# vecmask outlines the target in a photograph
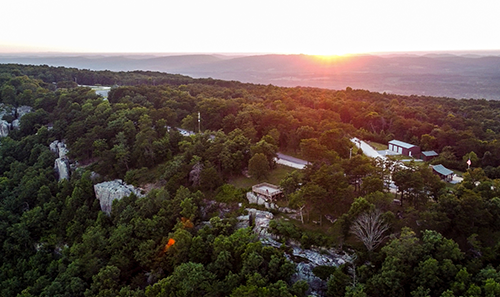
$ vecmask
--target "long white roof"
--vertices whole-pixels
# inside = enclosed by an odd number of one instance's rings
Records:
[[[402,141],[396,140],[393,140],[389,141],[389,144],[391,144],[401,147],[409,149],[415,147],[416,147],[416,145],[410,144]]]

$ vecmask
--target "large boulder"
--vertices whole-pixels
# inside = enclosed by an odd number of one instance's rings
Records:
[[[59,158],[65,158],[68,152],[67,146],[66,145],[63,141],[55,140],[49,146],[50,150],[56,154],[57,154]]]
[[[56,172],[58,175],[58,180],[61,181],[64,179],[69,180],[71,169],[70,171],[70,167],[69,160],[66,158],[57,158],[55,161],[54,168]]]
[[[3,120],[0,120],[0,137],[4,137],[8,136],[10,129],[10,125],[7,121]]]
[[[68,150],[65,143],[64,142],[60,142],[57,144],[58,150],[59,158],[65,158],[68,152]]]
[[[129,196],[133,193],[139,197],[143,197],[141,191],[137,189],[133,186],[125,183],[120,179],[117,179],[112,181],[104,182],[94,185],[94,190],[97,198],[100,202],[101,210],[109,215],[111,213],[113,201],[117,199],[119,200],[125,197]]]
[[[12,121],[11,125],[13,130],[18,130],[20,127],[20,119],[16,119]]]
[[[49,148],[53,153],[58,154],[58,148],[57,144],[60,142],[58,140],[54,140],[49,146]]]
[[[253,231],[259,235],[259,237],[264,238],[271,238],[271,234],[268,232],[269,224],[269,223],[273,218],[274,217],[272,213],[267,211],[263,211],[255,209],[247,209],[250,217],[250,222],[253,222],[253,227],[254,225]]]
[[[250,226],[250,216],[248,215],[241,215],[243,216],[238,216],[237,219],[238,222],[236,223],[235,228],[238,229],[246,228]]]

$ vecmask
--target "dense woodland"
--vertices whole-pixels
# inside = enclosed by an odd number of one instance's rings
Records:
[[[352,255],[352,262],[339,267],[317,266],[316,275],[328,281],[325,296],[500,296],[500,288],[500,105],[498,101],[474,100],[383,94],[349,88],[339,91],[303,87],[287,88],[189,77],[151,72],[124,72],[94,71],[42,66],[0,65],[0,102],[5,106],[32,106],[34,111],[21,117],[19,128],[0,141],[0,296],[306,296],[308,288],[304,281],[290,282],[295,266],[285,256],[289,241],[299,242],[303,247],[316,246],[335,247]],[[310,160],[305,170],[292,172],[279,183],[286,197],[282,203],[304,212],[304,222],[273,220],[270,229],[284,243],[280,249],[263,245],[250,229],[235,229],[236,217],[245,211],[236,204],[245,203],[244,190],[235,187],[229,182],[247,169],[252,176],[265,179],[277,165],[273,160],[279,150]],[[350,141],[351,137],[383,143],[396,138],[440,153],[432,162],[464,172],[464,182],[453,187],[442,182],[425,163],[412,163],[401,166],[395,161],[374,160],[366,157]],[[155,185],[144,198],[133,196],[115,202],[110,217],[101,211],[92,187],[94,183],[117,178],[138,186]],[[65,139],[76,169],[69,180],[58,181],[53,167],[56,156],[48,149],[51,141]],[[77,84],[113,86],[107,100]],[[386,181],[391,177],[398,187],[401,206],[394,205]],[[201,133],[186,137],[170,127],[180,127]],[[222,217],[213,203],[232,209]],[[367,222],[377,228],[371,233],[362,230]],[[334,224],[324,221],[325,214],[338,218]],[[313,221],[318,221],[317,231],[307,227]],[[200,132],[197,124],[198,112],[202,119]],[[5,115],[3,120],[12,121],[13,115]],[[467,159],[473,162],[467,171]]]

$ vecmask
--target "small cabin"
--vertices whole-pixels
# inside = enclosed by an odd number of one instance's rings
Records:
[[[420,156],[421,151],[419,146],[418,146],[401,141],[397,140],[392,140],[388,142],[388,149],[391,151],[407,156],[417,158],[421,157]]]
[[[438,165],[431,165],[432,169],[433,169],[433,173],[437,174],[442,180],[449,182],[453,180],[454,173],[452,170],[448,169],[442,165],[440,164]]]
[[[252,186],[252,192],[258,196],[261,196],[265,198],[269,201],[275,201],[283,197],[283,193],[279,188],[278,186],[272,184],[266,183],[262,183]]]
[[[438,155],[439,154],[434,151],[425,151],[421,153],[421,159],[426,162],[429,161],[434,158],[438,156]]]

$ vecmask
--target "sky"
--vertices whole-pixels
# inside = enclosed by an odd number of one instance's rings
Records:
[[[118,53],[265,53],[333,55],[379,52],[486,50],[499,50],[500,1],[494,0],[465,1],[461,0],[309,0],[300,1],[292,0],[143,0],[139,1],[91,0],[1,0],[2,14],[0,18],[0,53],[39,52]]]

